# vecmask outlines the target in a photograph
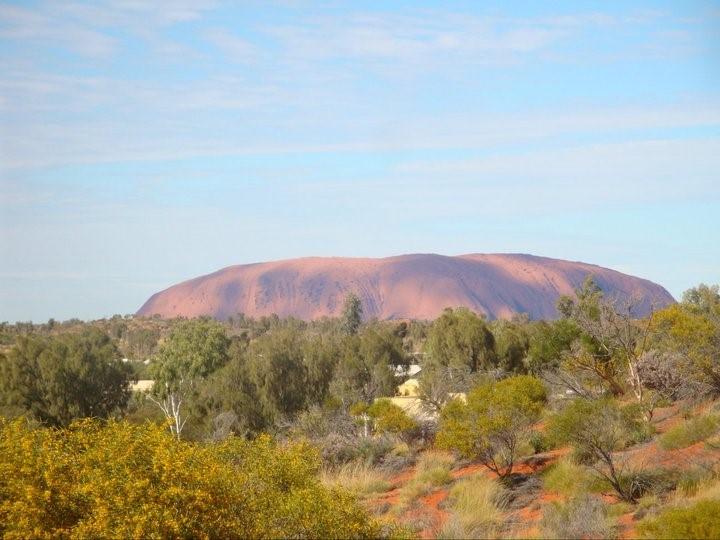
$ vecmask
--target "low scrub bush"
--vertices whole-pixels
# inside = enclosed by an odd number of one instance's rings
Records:
[[[552,445],[547,436],[542,433],[537,431],[533,431],[530,435],[528,441],[529,444],[535,454],[546,452],[550,449]]]
[[[397,441],[391,437],[359,437],[352,435],[330,434],[322,439],[312,441],[320,448],[323,463],[328,467],[336,467],[348,463],[360,460],[366,461],[370,464],[377,464],[382,462],[392,451]]]
[[[703,500],[691,506],[665,510],[655,517],[645,519],[638,525],[637,530],[641,538],[668,539],[686,538],[701,539],[715,539],[720,538],[720,500]]]
[[[609,519],[607,506],[601,499],[587,495],[580,495],[564,503],[553,503],[545,509],[540,525],[542,537],[551,538],[610,538],[615,535]]]
[[[22,420],[9,423],[0,420],[0,538],[192,538],[212,535],[219,538],[277,537],[374,537],[384,533],[346,490],[327,489],[318,480],[320,460],[316,450],[306,442],[280,446],[264,435],[251,442],[231,437],[221,443],[199,444],[176,440],[163,425],[146,424],[138,426],[123,422],[80,421],[65,429],[32,428]]]
[[[720,417],[713,415],[708,415],[690,419],[670,429],[661,436],[659,440],[660,446],[666,450],[673,450],[687,447],[704,440],[716,433],[720,427]]]
[[[584,464],[593,468],[597,477],[601,479],[616,492],[619,497],[627,502],[635,502],[636,498],[632,490],[627,489],[628,485],[622,478],[623,466],[622,457],[615,454],[647,436],[646,422],[642,419],[641,410],[636,406],[623,407],[614,400],[607,399],[599,400],[576,399],[571,402],[559,413],[550,418],[548,428],[549,432],[558,442],[571,444],[573,448],[572,457],[576,463]]]
[[[397,472],[406,468],[413,464],[415,460],[415,456],[412,450],[407,443],[401,441],[395,444],[389,453],[385,454],[380,460],[379,465],[384,471],[391,472]]]
[[[388,399],[383,398],[376,401],[368,407],[367,413],[374,421],[374,428],[377,433],[390,433],[400,435],[405,435],[410,437],[412,433],[418,429],[418,424],[400,407],[394,404]]]
[[[625,492],[629,494],[636,500],[648,494],[655,494],[659,495],[675,489],[679,480],[679,476],[678,471],[670,469],[661,469],[640,470],[627,472],[620,475],[619,480]]]
[[[641,519],[645,516],[650,512],[652,512],[661,505],[662,501],[657,495],[653,494],[649,494],[640,498],[637,502],[637,507],[635,515],[635,519]]]

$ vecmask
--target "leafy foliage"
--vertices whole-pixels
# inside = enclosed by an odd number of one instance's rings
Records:
[[[378,399],[367,410],[367,414],[374,419],[375,428],[376,432],[381,433],[405,434],[417,428],[417,423],[407,415],[403,409],[393,403],[388,399]]]
[[[195,397],[200,382],[226,363],[229,341],[222,325],[209,319],[197,319],[182,322],[175,327],[166,342],[162,345],[153,365],[153,378],[155,382],[152,391],[154,401],[170,421],[170,430],[179,438],[187,420],[187,416],[183,411],[182,406]]]
[[[464,367],[473,372],[480,370],[490,369],[496,366],[497,360],[495,349],[495,340],[485,321],[467,308],[446,309],[440,317],[434,321],[433,325],[429,332],[425,350],[427,357],[422,369],[430,369],[435,366],[450,366],[458,368]]]
[[[362,304],[360,298],[354,293],[350,293],[345,300],[343,307],[341,319],[343,331],[348,335],[352,335],[356,334],[362,322],[363,310]]]
[[[242,538],[251,537],[376,537],[382,532],[346,492],[323,488],[318,481],[319,460],[316,452],[303,442],[280,448],[266,436],[251,442],[233,439],[217,444],[200,445],[174,439],[163,427],[147,424],[140,426],[119,422],[82,421],[65,430],[33,429],[23,420],[0,423],[0,534],[8,538],[57,536],[74,538],[111,537],[175,538],[180,537]]]
[[[394,395],[397,382],[394,368],[407,365],[407,359],[403,350],[401,338],[388,328],[376,325],[366,327],[358,334],[347,338],[342,342],[338,361],[329,390],[347,406],[357,402],[371,403],[377,397]]]
[[[500,319],[492,322],[490,328],[494,337],[498,366],[504,371],[510,373],[522,373],[526,371],[524,361],[528,354],[530,343],[529,325],[527,316],[516,316],[510,320]]]
[[[91,417],[105,418],[115,414],[124,408],[130,396],[129,385],[132,371],[130,367],[119,360],[117,350],[107,335],[95,329],[89,329],[79,334],[66,333],[56,337],[21,336],[6,356],[0,356],[0,402],[22,413],[29,414],[43,423],[53,426],[66,426],[76,418]]]
[[[703,310],[694,305],[674,304],[657,313],[654,320],[653,336],[655,345],[658,349],[672,352],[680,355],[685,359],[683,373],[694,381],[703,384],[711,393],[720,394],[720,317],[716,318],[710,308]]]
[[[573,321],[567,318],[563,318],[556,321],[539,321],[531,327],[527,357],[527,369],[532,373],[538,375],[549,369],[557,369],[560,365],[562,360],[571,350],[573,343],[581,336],[581,331]]]
[[[470,391],[465,402],[458,399],[451,402],[442,411],[440,427],[437,437],[437,443],[442,447],[456,450],[468,458],[477,458],[487,467],[501,477],[511,474],[514,462],[521,443],[528,438],[530,425],[538,418],[546,399],[545,388],[539,380],[531,376],[521,375],[502,380],[498,382],[482,384]]]
[[[549,420],[548,430],[555,441],[561,444],[569,443],[573,446],[575,459],[591,467],[599,477],[617,492],[620,497],[629,502],[634,502],[636,497],[631,485],[626,481],[627,476],[612,453],[628,446],[644,433],[644,423],[639,417],[638,407],[621,408],[614,400],[606,399],[598,400],[576,399]]]

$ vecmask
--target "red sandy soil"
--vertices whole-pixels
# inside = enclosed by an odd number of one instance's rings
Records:
[[[634,512],[630,512],[623,515],[618,518],[619,534],[619,539],[628,539],[635,538],[636,536]]]
[[[590,264],[517,254],[472,254],[453,257],[430,254],[418,254],[376,259],[368,258],[307,258],[234,266],[175,285],[152,296],[138,311],[138,315],[158,315],[165,317],[209,315],[220,319],[241,313],[254,317],[266,315],[292,316],[307,320],[339,315],[348,292],[355,292],[361,298],[366,317],[382,319],[434,319],[447,307],[464,306],[493,318],[506,318],[515,313],[526,313],[532,318],[553,318],[557,316],[555,304],[559,296],[572,293],[590,273],[606,293],[621,299],[631,296],[642,299],[638,307],[638,314],[647,313],[652,305],[661,307],[675,301],[665,289],[649,281]]]
[[[442,509],[440,509],[440,505],[447,497],[449,493],[447,489],[442,489],[425,496],[420,499],[421,503],[432,518],[432,525],[421,532],[421,538],[434,538],[435,534],[435,531],[440,530],[449,516],[449,512]]]
[[[524,537],[533,538],[538,536],[540,532],[538,525],[542,517],[545,506],[554,502],[561,501],[562,497],[560,494],[548,491],[542,491],[536,501],[517,512],[514,517],[516,522],[523,524],[524,528],[518,532],[517,537]]]
[[[625,452],[629,459],[631,464],[638,467],[687,469],[705,463],[716,462],[720,457],[720,450],[710,448],[702,441],[687,447],[674,450],[666,450],[660,447],[656,436],[652,441],[632,448]],[[657,410],[654,415],[653,423],[658,434],[663,433],[684,421],[679,404],[674,404],[673,406]],[[702,414],[713,404],[705,403],[695,407],[692,411],[693,416]]]

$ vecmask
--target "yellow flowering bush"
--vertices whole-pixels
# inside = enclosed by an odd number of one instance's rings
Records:
[[[318,481],[319,458],[314,448],[302,442],[280,447],[268,436],[250,442],[234,438],[222,443],[204,444],[175,440],[164,427],[148,423],[141,426],[115,421],[82,420],[65,429],[32,427],[25,419],[10,421],[0,420],[0,534],[6,538],[90,538],[94,537],[153,538],[197,537],[208,538],[344,537],[351,538],[376,537],[383,533],[349,493],[325,488]]]

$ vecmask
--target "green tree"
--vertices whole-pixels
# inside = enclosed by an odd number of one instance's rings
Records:
[[[421,398],[428,409],[438,412],[451,398],[453,394],[465,392],[477,381],[477,374],[497,367],[497,355],[495,349],[495,339],[485,320],[466,308],[458,308],[454,310],[449,308],[431,325],[425,345],[421,372],[419,377]]]
[[[495,340],[485,321],[467,308],[448,309],[439,318],[435,320],[429,332],[425,348],[425,360],[422,368],[430,368],[434,366],[466,367],[472,372],[494,368],[497,364],[497,356],[495,350]]]
[[[209,319],[195,319],[181,322],[174,327],[168,339],[161,347],[153,363],[152,372],[155,383],[149,397],[162,411],[171,422],[170,430],[178,439],[187,421],[187,415],[184,411],[191,399],[196,395],[199,383],[227,362],[229,342],[222,324]]]
[[[395,368],[407,365],[407,359],[404,353],[401,339],[385,325],[374,325],[366,328],[357,335],[347,337],[340,343],[339,358],[330,389],[331,393],[340,398],[346,407],[355,402],[371,403],[377,397],[394,395],[397,382]]]
[[[306,408],[311,390],[308,383],[308,370],[305,360],[306,341],[302,332],[290,326],[278,328],[260,337],[251,344],[247,351],[248,365],[250,380],[256,389],[258,402],[262,408],[264,415],[273,422],[283,417],[292,415]]]
[[[577,325],[571,320],[567,318],[562,318],[556,321],[538,321],[532,324],[530,329],[529,344],[527,355],[527,368],[532,373],[538,375],[545,371],[558,369],[566,355],[571,351],[573,343],[580,338],[581,332]]]
[[[654,319],[652,331],[652,337],[653,345],[659,350],[677,353],[687,360],[684,363],[684,374],[716,394],[720,394],[720,321],[715,321],[707,310],[699,309],[693,304],[687,304],[683,303],[670,306],[656,313]]]
[[[516,316],[511,320],[496,320],[491,323],[490,328],[494,338],[498,364],[500,368],[509,373],[520,373],[525,371],[525,366],[524,361],[527,357],[530,344],[530,338],[528,330],[529,323],[526,316]]]
[[[147,328],[131,329],[126,333],[127,345],[127,353],[129,358],[136,360],[144,360],[150,357],[156,348],[160,335],[158,329]]]
[[[705,284],[700,284],[699,286],[689,289],[683,293],[682,305],[695,312],[706,316],[720,323],[720,286],[716,285],[709,286]]]
[[[362,323],[363,309],[360,298],[354,293],[350,293],[345,300],[342,312],[342,327],[344,332],[348,335],[353,335],[357,333]]]
[[[46,424],[53,426],[65,426],[75,419],[86,417],[108,418],[124,408],[130,396],[131,368],[119,360],[119,353],[108,336],[98,329],[88,329],[79,334],[62,334],[56,337],[46,338],[31,335],[19,337],[16,343],[4,357],[0,356],[0,400],[4,405],[29,414]]]
[[[570,352],[564,355],[563,368],[570,372],[578,373],[594,378],[615,396],[623,395],[624,390],[621,380],[623,374],[627,373],[632,388],[638,401],[643,402],[643,386],[638,377],[636,366],[638,360],[645,351],[646,339],[649,329],[649,320],[643,327],[635,322],[633,314],[634,305],[630,302],[621,307],[603,297],[603,293],[590,275],[584,282],[582,287],[576,290],[575,298],[564,296],[558,300],[558,311],[580,329],[580,336],[573,342]]]
[[[489,469],[502,478],[510,475],[520,446],[529,436],[532,424],[538,419],[546,399],[546,391],[540,380],[528,375],[521,375],[508,378],[497,382],[482,384],[469,392],[465,401],[458,399],[452,401],[442,410],[437,440],[437,444],[441,447],[458,451],[465,457],[479,460]]]
[[[271,422],[259,400],[257,388],[252,379],[248,363],[247,344],[242,340],[235,339],[231,343],[228,352],[229,361],[225,365],[214,372],[201,383],[198,397],[194,402],[195,406],[193,410],[194,415],[211,430],[211,439],[221,439],[232,433],[242,436],[248,436],[256,434],[267,428]],[[215,425],[222,419],[221,425]]]

